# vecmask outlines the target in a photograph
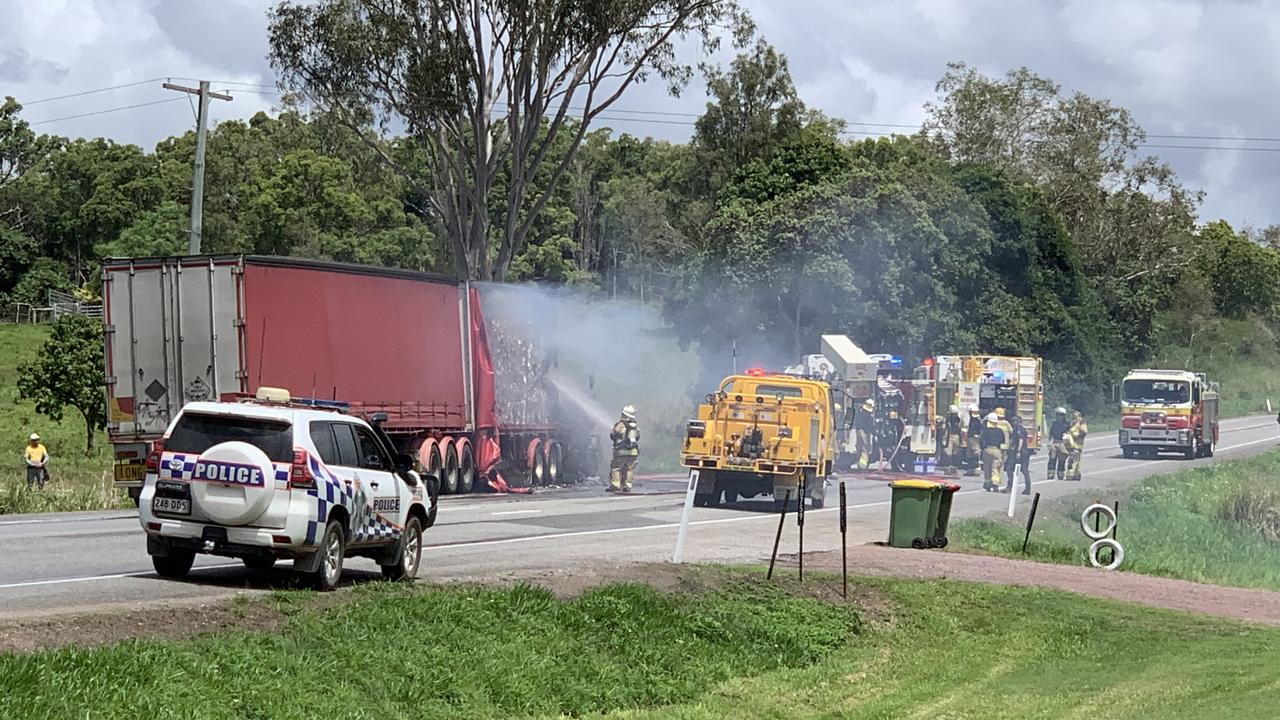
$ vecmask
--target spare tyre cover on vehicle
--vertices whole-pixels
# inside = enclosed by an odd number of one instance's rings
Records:
[[[213,521],[225,525],[244,525],[256,520],[270,505],[275,489],[274,467],[267,455],[260,449],[246,442],[232,441],[213,446],[199,456],[191,478],[191,486],[193,506]]]

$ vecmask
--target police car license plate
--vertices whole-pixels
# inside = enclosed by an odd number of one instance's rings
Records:
[[[190,515],[191,511],[191,498],[161,497],[153,497],[153,512],[180,515]]]

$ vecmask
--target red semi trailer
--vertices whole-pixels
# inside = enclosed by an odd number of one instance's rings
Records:
[[[150,446],[186,401],[249,398],[261,387],[279,387],[308,402],[337,404],[358,415],[387,414],[382,426],[403,451],[415,454],[425,471],[438,479],[444,493],[562,483],[583,470],[575,458],[589,463],[596,439],[561,409],[546,379],[555,358],[538,350],[536,330],[519,321],[486,317],[486,296],[494,307],[511,306],[516,287],[462,283],[445,277],[410,271],[286,258],[237,255],[108,260],[104,263],[103,282],[108,433],[115,452],[115,482],[136,498]]]

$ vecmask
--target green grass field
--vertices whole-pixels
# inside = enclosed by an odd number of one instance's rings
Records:
[[[0,324],[0,514],[114,508],[129,505],[128,498],[110,487],[111,457],[104,432],[96,433],[94,453],[86,456],[84,422],[73,409],[58,424],[36,413],[32,403],[19,399],[16,384],[18,366],[35,357],[48,334],[47,326]],[[32,431],[39,433],[50,454],[50,483],[43,492],[27,490],[21,451]]]
[[[1279,685],[1273,669],[1280,660],[1280,632],[1048,591],[947,582],[864,581],[856,588],[869,615],[766,585],[759,573],[732,573],[707,567],[681,570],[684,590],[671,596],[637,585],[612,585],[564,602],[541,590],[409,589],[377,583],[357,589],[353,602],[322,610],[310,607],[315,597],[292,593],[273,601],[291,614],[278,632],[235,632],[182,641],[134,641],[95,650],[68,649],[0,658],[0,718],[494,718],[527,717],[724,718],[1057,718],[1272,718]],[[803,593],[825,584],[828,598],[836,581],[812,575]]]
[[[1107,503],[1120,502],[1118,537],[1126,552],[1124,570],[1211,583],[1280,590],[1280,463],[1280,451],[1150,478],[1123,489],[1083,492],[1041,504],[1028,549],[1028,556],[1036,560],[1083,565],[1089,542],[1079,527],[1080,514],[1095,498]],[[965,519],[954,524],[948,534],[957,548],[1020,557],[1026,514],[1014,519]]]

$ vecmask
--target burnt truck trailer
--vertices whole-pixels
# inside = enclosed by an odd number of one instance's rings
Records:
[[[150,449],[185,402],[205,400],[231,401],[255,395],[259,387],[285,388],[301,402],[332,405],[365,417],[386,413],[382,426],[402,451],[413,454],[445,493],[571,482],[591,460],[598,438],[559,407],[554,387],[547,380],[556,358],[537,349],[538,328],[523,320],[486,316],[486,309],[518,306],[520,287],[467,283],[419,272],[275,257],[232,255],[107,260],[103,269],[106,386],[109,438],[115,453],[115,483],[137,498]]]

